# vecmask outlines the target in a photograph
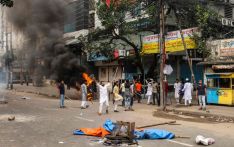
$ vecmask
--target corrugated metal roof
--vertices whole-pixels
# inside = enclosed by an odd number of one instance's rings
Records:
[[[207,61],[198,63],[197,65],[227,65],[234,64],[234,61],[232,60],[230,61]]]

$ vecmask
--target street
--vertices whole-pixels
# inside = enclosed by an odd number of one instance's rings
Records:
[[[155,106],[148,106],[144,104],[135,104],[134,107],[135,111],[131,112],[132,111],[125,112],[121,107],[119,113],[114,113],[113,111],[112,104],[109,114],[100,116],[97,115],[98,107],[98,103],[90,104],[90,108],[83,110],[80,109],[80,101],[76,100],[66,100],[65,103],[66,109],[59,109],[59,100],[27,93],[1,90],[1,96],[7,96],[8,104],[0,104],[0,147],[73,147],[82,146],[80,147],[99,146],[104,146],[92,140],[96,140],[99,138],[84,136],[73,136],[73,130],[84,127],[93,128],[101,126],[106,119],[136,122],[136,126],[151,124],[168,121],[168,119],[153,117],[152,112],[156,109]],[[163,129],[174,133],[178,136],[188,136],[191,138],[187,139],[178,138],[171,140],[143,140],[139,141],[139,146],[146,147],[153,147],[151,146],[163,147],[167,146],[174,147],[178,147],[183,146],[188,147],[199,146],[195,144],[195,139],[197,135],[202,135],[206,137],[211,137],[215,139],[215,144],[210,145],[214,147],[232,147],[234,142],[233,131],[234,127],[233,123],[199,123],[184,121],[177,121],[177,123],[182,125],[162,125],[154,128]],[[15,121],[8,121],[8,116],[15,116]],[[26,99],[22,99],[22,97],[26,97]]]

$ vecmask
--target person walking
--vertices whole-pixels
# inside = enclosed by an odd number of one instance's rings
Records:
[[[64,81],[63,80],[59,83],[58,90],[59,88],[60,102],[60,108],[65,108],[64,102],[65,96],[65,90]]]
[[[123,98],[119,93],[119,87],[118,82],[115,82],[114,89],[113,88],[114,102],[114,112],[119,112],[117,109],[119,102],[123,100]]]
[[[125,105],[125,83],[126,85],[125,80],[122,80],[122,82],[120,86],[120,93],[123,98],[122,103],[123,108]]]
[[[106,114],[108,114],[109,101],[109,97],[108,88],[111,84],[109,83],[105,84],[102,82],[99,84],[98,82],[97,85],[99,89],[99,110],[98,115],[102,115],[102,111],[104,103],[106,106]]]
[[[87,90],[86,81],[84,80],[82,80],[81,91],[82,95],[81,108],[81,109],[85,109],[88,108],[87,101]]]
[[[141,95],[142,85],[139,80],[138,80],[135,85],[136,89],[136,96],[138,100],[138,103],[141,103]]]
[[[132,109],[134,101],[135,90],[134,81],[133,81],[130,86],[130,99],[131,97],[130,106],[130,111],[134,111],[133,107]]]
[[[198,109],[201,110],[206,110],[206,86],[202,84],[202,80],[199,80],[199,82],[196,92],[196,97],[199,101],[200,108]]]
[[[154,80],[152,85],[153,99],[153,105],[156,105],[156,99],[157,101],[157,105],[160,106],[160,102],[157,100],[159,100],[158,97],[158,86],[159,86],[157,82],[155,81]]]
[[[150,78],[148,82],[146,79],[147,87],[147,91],[146,96],[148,97],[147,104],[148,105],[150,105],[152,103],[150,102],[151,100],[153,88],[152,85],[152,81]]]
[[[125,95],[124,93],[125,97],[124,99],[126,100],[124,100],[125,104],[125,111],[129,111],[130,110],[131,98],[131,93],[130,84],[129,80],[126,80],[125,87]]]
[[[176,79],[176,82],[174,83],[175,95],[175,99],[177,104],[181,103],[179,101],[180,96],[179,93],[181,86],[181,82],[180,84],[179,79]]]
[[[184,91],[184,97],[183,97],[185,104],[186,107],[187,105],[187,101],[190,106],[191,106],[192,97],[192,93],[193,87],[192,82],[191,84],[188,78],[186,78],[186,84],[185,82],[184,87],[182,91]]]

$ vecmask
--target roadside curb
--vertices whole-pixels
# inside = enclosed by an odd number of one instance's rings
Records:
[[[44,96],[55,99],[59,97],[55,96],[57,95],[44,93],[32,91],[18,90],[15,89],[15,92],[21,92],[26,93],[35,94],[39,95]]]
[[[207,119],[207,120],[215,122],[219,122],[223,123],[225,122],[230,123],[234,123],[234,118],[233,116],[221,115],[216,114],[212,114],[208,112],[204,113],[200,112],[194,112],[183,110],[178,110],[169,108],[168,110],[168,107],[166,111],[162,111],[161,109],[156,109],[158,110],[154,111],[154,114],[158,112],[164,112],[165,114],[169,112],[171,112],[176,115],[180,115],[189,116],[195,117],[203,119]]]

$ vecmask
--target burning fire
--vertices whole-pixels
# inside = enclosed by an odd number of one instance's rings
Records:
[[[87,86],[90,86],[88,85],[92,84],[93,80],[89,77],[87,73],[83,73],[82,76],[87,82]]]

